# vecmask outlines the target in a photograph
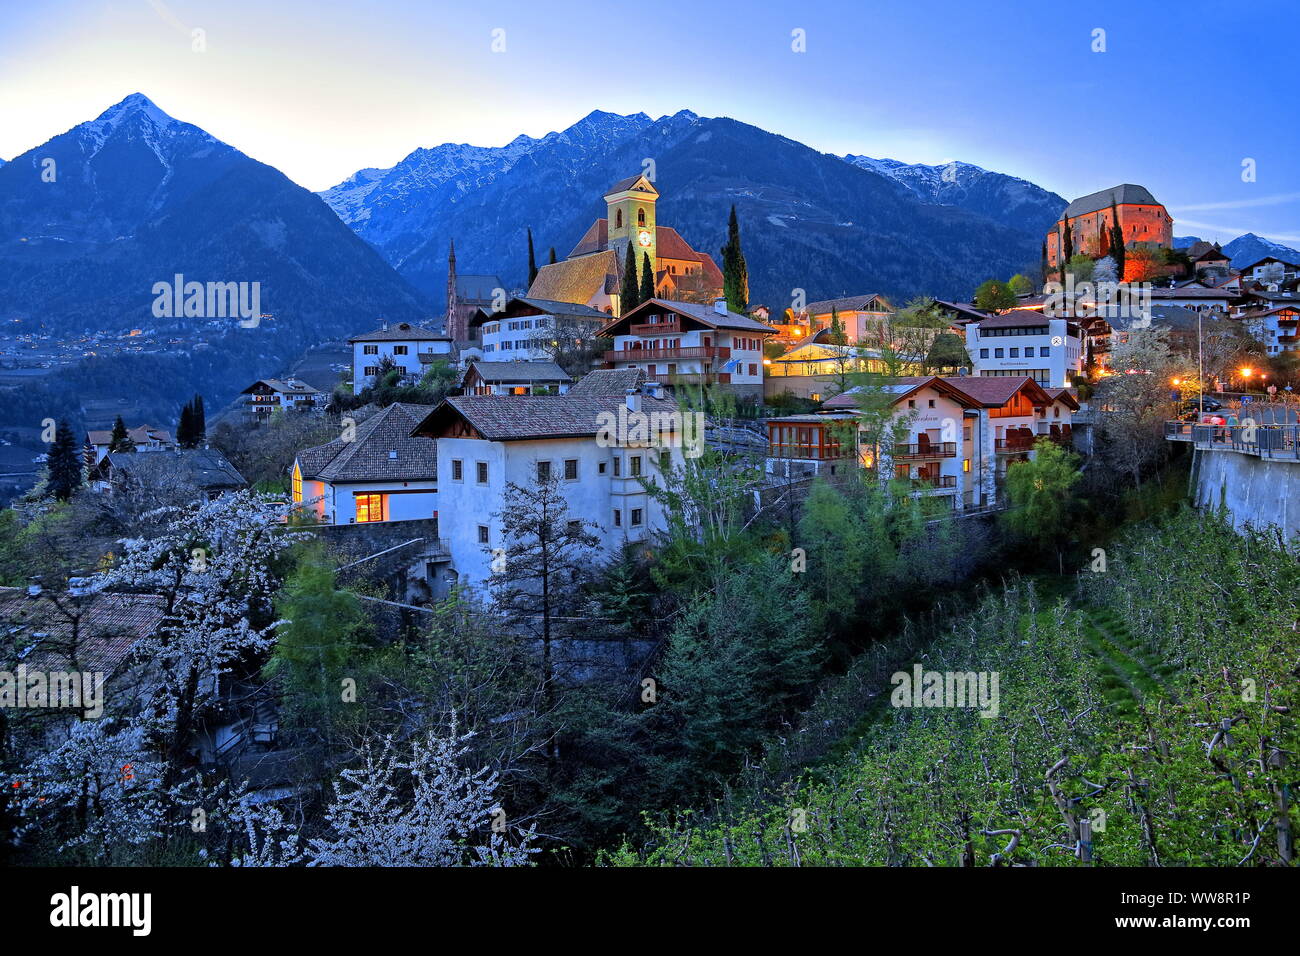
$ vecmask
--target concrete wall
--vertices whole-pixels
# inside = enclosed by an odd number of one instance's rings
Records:
[[[1251,455],[1228,451],[1196,451],[1193,475],[1195,500],[1198,507],[1216,509],[1223,505],[1228,509],[1234,527],[1241,529],[1247,525],[1261,530],[1273,525],[1280,528],[1287,539],[1300,535],[1300,463],[1264,460]]]

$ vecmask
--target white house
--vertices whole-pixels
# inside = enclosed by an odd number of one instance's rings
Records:
[[[171,434],[166,430],[146,425],[126,430],[136,451],[160,451],[175,448]],[[109,454],[112,437],[112,429],[88,430],[85,441],[85,459],[88,466],[93,466],[99,463]]]
[[[329,443],[300,451],[292,467],[292,500],[313,512],[320,521],[330,524],[342,524],[426,519],[436,516],[438,505],[436,447],[432,440],[412,436],[413,429],[429,410],[428,406],[394,404],[356,425]]]
[[[1037,310],[1020,309],[967,324],[965,328],[967,352],[973,362],[973,377],[1000,377],[1017,379],[1028,375],[1043,387],[1064,387],[1070,385],[1073,377],[1081,373],[1084,361],[1083,340],[1076,320],[1050,317]]]
[[[441,359],[452,360],[454,342],[450,337],[406,322],[391,324],[386,323],[372,332],[349,339],[353,349],[353,389],[357,392],[372,384],[385,357],[402,369],[405,379],[416,382],[423,376],[425,368],[431,361]]]
[[[567,391],[571,380],[561,367],[552,361],[492,361],[474,360],[469,364],[462,381],[462,389],[465,394],[525,395],[530,394],[562,394]]]
[[[579,390],[580,382],[566,395],[473,395],[448,398],[420,422],[414,433],[436,441],[440,511],[439,535],[447,542],[459,583],[478,588],[488,583],[495,549],[506,548],[500,516],[514,505],[508,484],[531,488],[540,477],[555,476],[567,503],[569,520],[583,521],[599,539],[603,557],[612,557],[626,543],[642,540],[666,524],[662,505],[648,493],[647,486],[661,481],[661,469],[681,464],[689,435],[676,406],[656,383],[645,383],[624,395],[609,394],[603,386]],[[647,427],[643,434],[634,427],[638,421]]]
[[[470,319],[469,326],[481,330],[480,350],[483,357],[493,361],[552,361],[562,341],[580,342],[592,340],[609,321],[609,314],[588,306],[529,297],[517,297],[507,302],[505,308],[496,312],[479,311]]]
[[[278,409],[289,411],[314,411],[323,409],[326,399],[323,392],[297,379],[290,378],[285,380],[271,379],[258,380],[240,393],[249,397],[245,401],[245,414],[254,421],[264,422]]]
[[[777,330],[757,320],[729,311],[721,298],[711,306],[657,299],[648,300],[607,325],[600,334],[614,339],[614,349],[604,355],[610,368],[639,368],[646,372],[648,378],[674,385],[721,385],[742,396],[762,399],[764,377],[763,340]]]

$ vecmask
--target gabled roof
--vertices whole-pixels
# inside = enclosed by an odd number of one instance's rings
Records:
[[[1007,377],[957,376],[943,379],[979,404],[987,408],[996,408],[1006,404],[1019,392],[1024,390],[1032,403],[1039,406],[1050,404],[1050,400],[1046,392],[1032,377],[1026,376],[1022,378]]]
[[[950,380],[937,376],[905,376],[878,386],[880,392],[893,396],[892,404],[896,405],[923,388],[930,387],[952,398],[964,406],[973,407],[977,404],[972,398],[952,385]],[[856,395],[863,393],[864,387],[854,386],[823,403],[823,408],[834,409],[848,408],[852,409],[858,406]]]
[[[303,382],[295,380],[289,381],[274,379],[262,379],[253,383],[241,392],[241,394],[249,394],[259,385],[265,385],[274,392],[293,395],[321,394],[319,390]]]
[[[971,324],[977,325],[980,330],[998,328],[1040,327],[1046,325],[1049,321],[1049,317],[1042,312],[1035,309],[1014,309],[1009,312],[984,318]]]
[[[644,192],[651,195],[658,196],[658,191],[650,180],[643,174],[637,174],[621,180],[612,185],[607,191],[602,198],[607,198],[621,192],[631,190],[641,184],[637,191]]]
[[[1069,388],[1048,388],[1044,390],[1048,396],[1053,402],[1060,401],[1067,405],[1073,410],[1078,410],[1080,406],[1074,390]]]
[[[114,474],[129,476],[146,486],[187,485],[199,490],[210,491],[244,488],[247,483],[243,477],[219,450],[210,448],[196,448],[144,453],[110,452],[97,467],[97,471],[112,478]]]
[[[935,299],[934,304],[943,310],[956,313],[955,319],[962,322],[979,321],[989,317],[989,313],[977,309],[971,304]]]
[[[323,445],[303,450],[296,458],[303,477],[333,482],[351,482],[414,480],[428,480],[436,477],[436,444],[428,439],[410,437],[414,427],[429,410],[429,406],[396,403],[358,424],[352,441],[344,441],[341,437]]]
[[[839,312],[854,311],[893,311],[888,299],[879,293],[869,293],[824,300],[808,303],[802,311],[809,315],[829,314],[834,310]]]
[[[657,310],[671,312],[691,319],[711,328],[754,332],[760,334],[776,334],[777,330],[762,322],[727,310],[723,313],[716,312],[713,306],[654,298],[642,303],[604,327],[598,334],[603,337],[622,333],[615,331],[620,327],[630,325],[637,317]]]
[[[600,369],[589,372],[569,389],[568,395],[572,396],[576,395],[624,397],[629,388],[637,388],[648,379],[644,368],[626,368],[624,369]]]
[[[438,435],[456,419],[462,419],[487,441],[502,441],[595,436],[602,426],[601,413],[615,413],[625,403],[625,396],[578,393],[553,396],[517,396],[477,395],[449,397],[417,425],[415,434]],[[642,410],[648,414],[670,414],[677,410],[676,403],[668,399],[657,399],[641,395]]]
[[[171,434],[166,430],[147,425],[143,425],[136,428],[127,430],[128,437],[137,445],[144,445],[152,441],[157,441],[163,444],[172,444]],[[87,442],[92,445],[108,445],[112,439],[112,428],[103,430],[89,430],[87,434]]]
[[[552,361],[488,361],[474,360],[469,365],[484,382],[491,384],[517,382],[565,383],[571,379],[559,365]],[[469,368],[465,376],[469,377]]]
[[[350,338],[348,343],[390,341],[412,341],[443,340],[450,341],[450,337],[423,327],[403,322],[387,325],[368,333]]]
[[[1238,271],[1243,274],[1248,271],[1256,267],[1265,263],[1275,261],[1281,263],[1294,269],[1300,268],[1300,264],[1287,261],[1275,256],[1266,256],[1258,260],[1242,267]]]
[[[487,322],[524,316],[543,315],[605,322],[609,321],[609,315],[587,305],[529,296],[513,297],[507,302],[504,308],[498,311],[478,310],[468,323],[471,327],[480,326]]]
[[[1116,206],[1129,204],[1160,205],[1146,187],[1133,184],[1122,184],[1117,186],[1102,190],[1076,199],[1068,205],[1061,218],[1068,219]]]
[[[1226,254],[1222,252],[1221,248],[1213,246],[1194,258],[1193,262],[1212,261],[1230,261],[1230,257]]]

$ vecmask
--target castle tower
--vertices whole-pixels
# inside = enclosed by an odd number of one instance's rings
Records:
[[[657,269],[656,204],[659,193],[652,183],[642,174],[617,182],[604,197],[607,204],[607,224],[608,246],[616,252],[618,262],[624,262],[627,244],[633,242],[639,269],[643,261],[643,253],[648,253],[652,267]]]

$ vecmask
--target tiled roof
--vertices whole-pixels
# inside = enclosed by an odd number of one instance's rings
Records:
[[[1049,319],[1043,312],[1032,309],[1018,309],[1002,314],[981,319],[977,324],[980,329],[1027,327],[1036,327],[1045,325]]]
[[[988,313],[978,310],[972,304],[935,299],[934,303],[942,309],[957,313],[956,319],[967,321],[980,321],[988,317]]]
[[[457,274],[455,282],[456,294],[460,303],[467,305],[491,302],[497,294],[497,290],[506,288],[504,284],[498,276],[492,275]]]
[[[608,189],[604,196],[608,196],[615,193],[630,189],[642,178],[644,174],[637,174],[618,181]],[[650,192],[657,195],[658,193],[654,186],[650,183]],[[648,185],[650,180],[647,180]]]
[[[803,312],[809,315],[829,314],[834,310],[839,312],[854,311],[881,311],[884,305],[884,311],[889,311],[888,300],[876,292],[859,295],[842,297],[808,303]]]
[[[603,336],[615,334],[614,329],[619,326],[632,323],[640,313],[654,311],[653,307],[682,315],[698,321],[710,327],[756,332],[762,334],[775,334],[777,330],[766,324],[751,318],[727,310],[724,314],[716,312],[712,305],[707,305],[654,298],[643,303],[621,317],[614,320],[599,333]]]
[[[80,597],[59,596],[59,603],[79,614],[75,638],[77,642],[75,663],[80,670],[112,674],[118,669],[138,639],[158,630],[164,617],[165,600],[161,595],[99,593]],[[0,588],[0,627],[30,669],[68,669],[74,664],[69,658],[74,637],[72,620],[61,611],[47,592],[34,597],[17,588]]]
[[[584,393],[571,393],[557,396],[504,396],[490,395],[449,397],[421,423],[417,430],[422,433],[434,432],[451,417],[459,416],[469,423],[484,439],[498,441],[595,436],[601,427],[598,418],[602,412],[616,413],[625,400],[625,396]],[[669,414],[677,409],[675,402],[667,399],[659,400],[642,395],[641,399],[643,412]]]
[[[608,247],[608,221],[604,218],[596,219],[569,254],[569,258],[573,258],[604,250]]]
[[[1068,388],[1049,388],[1044,390],[1052,401],[1062,400],[1074,410],[1078,410],[1080,406],[1074,389]]]
[[[151,441],[158,441],[164,444],[171,444],[172,438],[168,431],[150,426],[143,425],[136,428],[127,430],[127,434],[134,443],[138,445],[147,444]],[[112,429],[104,430],[90,430],[87,434],[87,441],[93,445],[108,445],[111,441]]]
[[[527,311],[520,307],[521,303],[546,315],[583,320],[593,320],[608,321],[609,315],[597,309],[581,304],[527,296],[512,298],[501,310],[493,312],[480,309],[470,321],[469,326],[480,326],[487,322],[538,314],[537,312]]]
[[[595,254],[568,259],[541,267],[527,293],[526,297],[586,305],[594,296],[606,291],[606,275],[618,276],[618,267],[614,252],[608,249]]]
[[[1180,288],[1159,287],[1150,289],[1152,299],[1167,298],[1196,298],[1222,300],[1236,298],[1238,294],[1230,290],[1203,288]]]
[[[436,477],[436,444],[431,439],[410,437],[414,427],[430,410],[429,406],[396,403],[358,424],[352,441],[344,441],[341,437],[323,445],[303,450],[297,457],[303,477],[334,482],[359,481],[427,480]]]
[[[571,379],[558,364],[550,361],[486,361],[474,360],[471,364],[483,381],[488,383],[521,382],[567,382]]]
[[[423,327],[413,325],[403,322],[379,328],[369,333],[353,337],[348,340],[350,344],[358,342],[401,341],[450,340],[450,337]]]
[[[142,453],[110,452],[99,467],[103,469],[106,463],[110,479],[114,473],[130,476],[146,486],[159,486],[181,482],[201,490],[243,489],[247,483],[243,477],[219,450],[210,448],[196,448]]]
[[[637,387],[648,379],[645,370],[640,368],[627,368],[625,369],[600,369],[589,372],[569,389],[568,395],[609,396],[621,397],[626,395],[627,389]]]
[[[656,256],[694,261],[699,261],[700,256],[676,230],[670,227],[662,226],[656,226]]]
[[[264,384],[275,392],[293,395],[314,394],[319,394],[319,390],[303,382],[288,382],[276,379],[263,379],[253,383],[240,394],[246,394],[250,392],[259,384]]]
[[[1072,218],[1116,206],[1128,204],[1160,205],[1145,187],[1133,184],[1123,184],[1106,189],[1078,198],[1071,202],[1062,215],[1062,218]]]
[[[1009,377],[956,376],[941,379],[985,407],[999,407],[1006,404],[1022,388],[1028,390],[1030,400],[1038,404],[1046,404],[1048,400],[1045,390],[1032,378],[1027,376],[1021,378]]]

